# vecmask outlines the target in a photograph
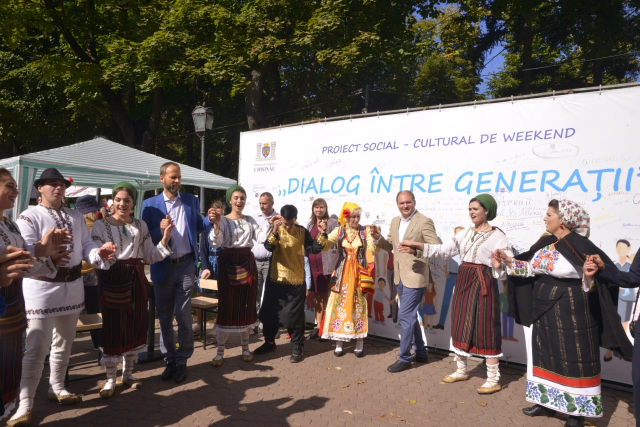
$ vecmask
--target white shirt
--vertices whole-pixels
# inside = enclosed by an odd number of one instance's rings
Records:
[[[253,254],[256,259],[260,259],[271,258],[272,253],[265,248],[263,243],[259,243],[255,241],[252,250]],[[262,213],[258,214],[256,218],[256,223],[262,228],[267,221],[274,216],[280,214],[274,210],[270,215],[265,217]]]
[[[238,220],[231,220],[225,217],[221,217],[218,233],[215,232],[215,226],[211,228],[209,236],[209,242],[212,248],[252,248],[255,241],[259,243],[264,243],[271,230],[271,226],[267,220],[261,228],[251,216],[243,216],[243,218]]]
[[[43,233],[53,228],[66,228],[71,233],[70,254],[70,261],[63,267],[73,267],[79,265],[83,259],[93,266],[99,265],[102,261],[98,255],[98,248],[91,238],[90,232],[85,222],[83,215],[75,210],[64,207],[60,209],[60,214],[53,208],[38,205],[21,213],[16,222],[20,229],[21,234],[27,244],[33,244],[41,239]],[[23,281],[23,292],[25,300],[27,319],[56,317],[81,312],[84,308],[84,294],[83,279],[80,277],[72,282],[50,282],[27,277]],[[51,277],[55,276],[55,272],[46,276]]]
[[[117,226],[110,224],[105,220],[100,220],[95,222],[92,229],[92,238],[97,244],[102,245],[107,242],[112,242],[116,247],[116,253],[113,260],[104,260],[98,268],[107,269],[114,265],[117,260],[124,260],[134,258],[139,259],[143,259],[151,264],[162,260],[166,257],[170,255],[170,251],[160,242],[154,246],[147,226],[145,222],[135,218],[132,223],[121,226]]]
[[[172,253],[169,258],[172,259],[176,259],[192,252],[188,234],[187,233],[187,227],[184,209],[179,192],[173,200],[169,199],[163,191],[164,200],[167,213],[173,221],[174,227],[170,241],[170,246]]]
[[[411,220],[417,211],[415,208],[414,211],[405,219],[404,219],[401,214],[399,224],[398,237],[399,241],[400,241],[404,240],[404,236],[409,225]]]
[[[476,264],[482,264],[492,268],[491,252],[497,249],[502,249],[508,256],[513,257],[512,250],[506,237],[499,229],[494,229],[484,232],[474,232],[472,226],[461,231],[451,239],[440,245],[429,244],[425,244],[423,256],[426,258],[433,257],[439,257],[445,259],[450,259],[459,254],[461,262],[466,262]],[[500,279],[504,279],[505,275],[503,269],[498,269],[493,272],[495,278]]]

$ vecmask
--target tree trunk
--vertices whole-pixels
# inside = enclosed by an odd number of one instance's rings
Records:
[[[531,69],[533,35],[531,19],[526,13],[524,17],[523,38],[522,61],[523,73],[522,71],[521,94],[525,95],[531,93]]]
[[[250,83],[245,90],[245,107],[248,125],[250,130],[260,129],[264,127],[264,118],[262,106],[262,96],[263,92],[262,88],[263,82],[263,76],[261,71],[254,69],[246,76]]]
[[[123,106],[121,97],[116,94],[108,85],[101,85],[100,88],[103,98],[106,102],[123,136],[126,146],[135,147],[138,145],[138,140],[136,135],[134,122],[129,118]]]
[[[270,121],[271,126],[277,126],[283,122],[283,116],[282,114],[284,105],[282,97],[281,82],[279,71],[279,64],[272,62],[267,65],[267,78],[269,93],[269,98],[270,110],[272,117]]]
[[[142,138],[141,149],[146,152],[150,152],[153,147],[153,144],[159,128],[164,98],[164,90],[160,87],[156,87],[154,90],[153,106],[148,126],[144,133]]]

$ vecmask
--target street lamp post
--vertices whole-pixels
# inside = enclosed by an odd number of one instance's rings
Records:
[[[206,131],[213,129],[214,116],[211,108],[205,106],[205,102],[202,105],[195,108],[192,113],[194,124],[196,134],[199,136],[201,143],[201,170],[205,171],[205,143]],[[205,201],[205,187],[200,187],[200,209],[202,217],[204,217],[206,212]]]

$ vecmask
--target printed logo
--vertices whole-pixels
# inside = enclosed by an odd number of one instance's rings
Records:
[[[276,141],[268,143],[257,143],[257,156],[256,160],[263,161],[276,161]]]

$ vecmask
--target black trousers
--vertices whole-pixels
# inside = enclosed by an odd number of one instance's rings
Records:
[[[636,427],[640,427],[640,356],[640,323],[636,323],[636,330],[634,336],[634,343],[632,361],[632,379],[633,385],[634,399],[636,414]]]
[[[300,327],[292,328],[288,328],[287,330],[291,337],[292,344],[296,347],[304,347],[304,323]],[[276,336],[279,329],[279,324],[268,324],[263,322],[263,335],[265,339],[265,342],[274,342]]]

